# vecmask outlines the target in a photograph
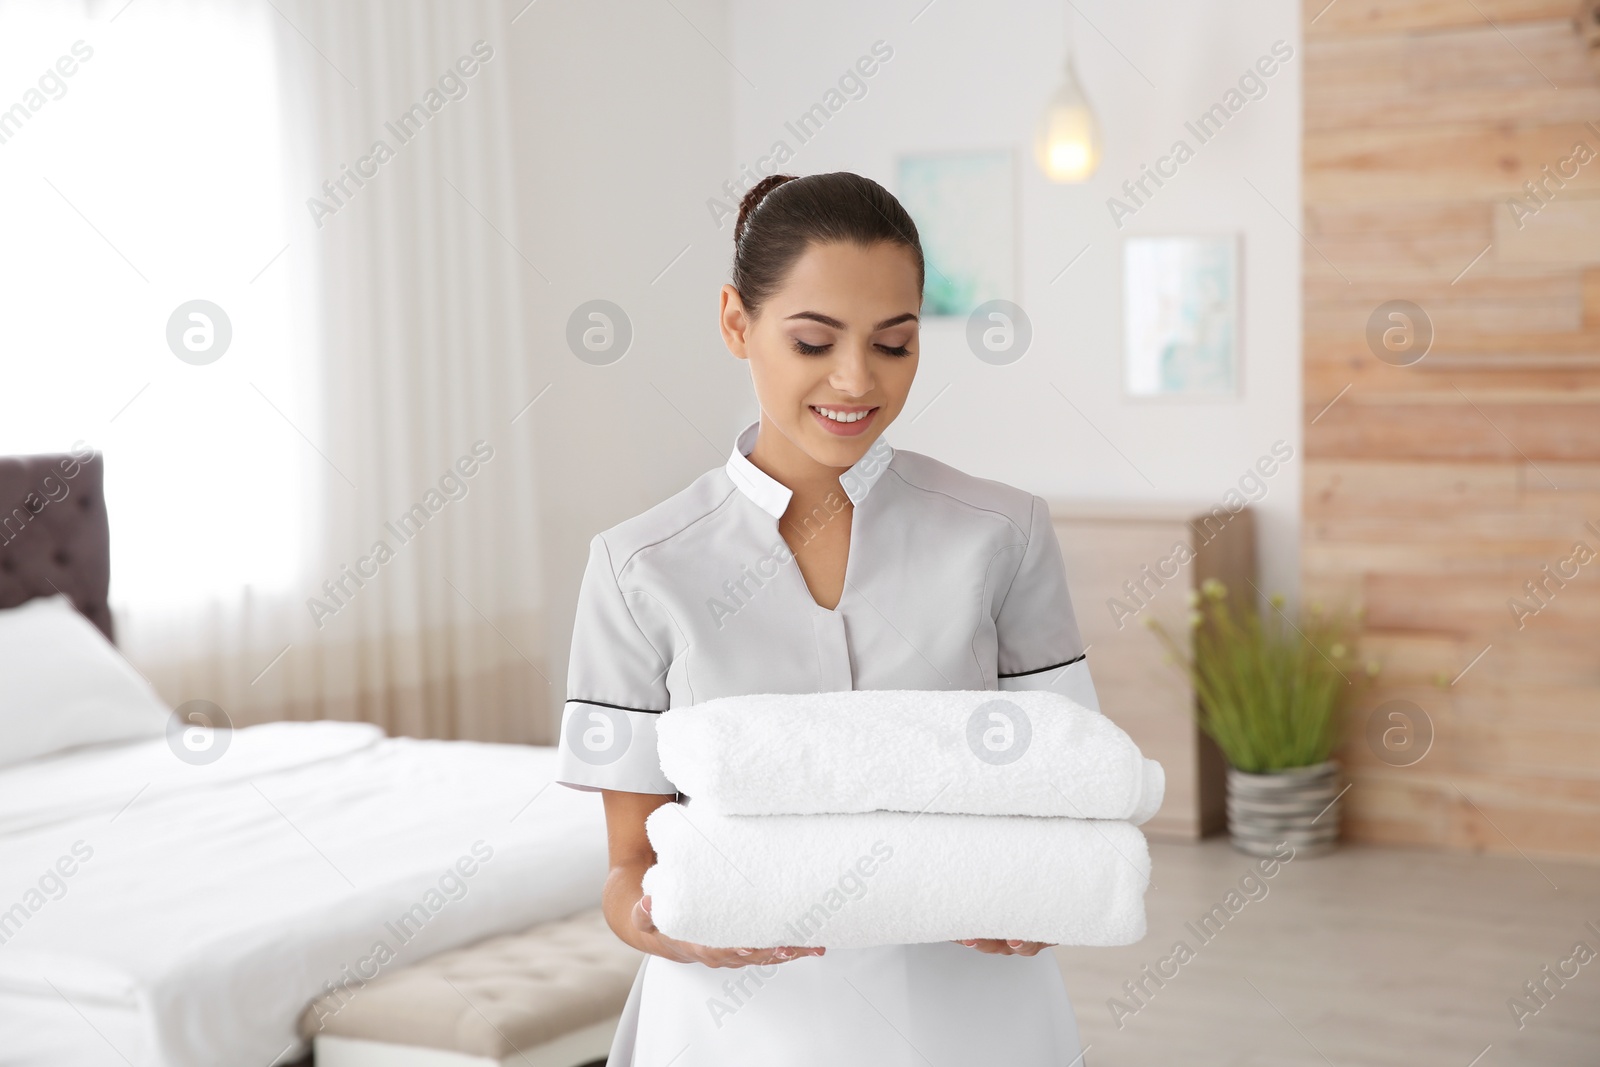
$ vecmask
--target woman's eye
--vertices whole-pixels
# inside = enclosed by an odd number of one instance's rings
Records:
[[[830,345],[811,345],[795,337],[794,342],[797,351],[806,355],[813,355],[820,354],[828,349]],[[903,345],[893,347],[882,345],[876,346],[882,351],[892,356],[905,356],[909,354],[909,345]]]

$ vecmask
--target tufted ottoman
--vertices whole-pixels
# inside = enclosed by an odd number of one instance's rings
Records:
[[[300,1034],[313,1043],[316,1067],[569,1067],[605,1060],[623,1007],[644,955],[619,940],[597,908],[564,919],[439,954],[409,967],[375,978],[354,992],[336,991],[312,1003],[300,1019]]]

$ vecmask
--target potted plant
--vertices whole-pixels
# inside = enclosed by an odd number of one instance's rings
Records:
[[[1253,603],[1238,603],[1221,581],[1210,577],[1189,598],[1192,654],[1151,615],[1145,621],[1190,680],[1197,697],[1195,716],[1201,728],[1216,742],[1228,765],[1227,809],[1230,837],[1236,848],[1253,855],[1269,855],[1285,840],[1301,855],[1314,855],[1334,849],[1338,838],[1341,765],[1332,755],[1340,743],[1344,713],[1379,669],[1374,661],[1359,668],[1354,644],[1360,614],[1327,613],[1316,603],[1296,621],[1284,614],[1281,593],[1269,598],[1273,611],[1265,620]]]

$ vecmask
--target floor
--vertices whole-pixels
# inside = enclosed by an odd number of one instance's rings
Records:
[[[1080,1067],[1419,1067],[1600,1067],[1600,865],[1344,844],[1328,855],[1291,858],[1263,878],[1257,862],[1218,837],[1197,845],[1152,843],[1152,885],[1147,894],[1148,934],[1138,945],[1119,948],[1056,948],[1086,1048]],[[1524,984],[1543,980],[1543,1002],[1531,996]],[[1200,917],[1220,904],[1219,916],[1202,928]],[[1513,997],[1525,1003],[1520,1019],[1507,1004]]]
[[[1128,948],[1055,948],[1086,1047],[1082,1067],[1600,1067],[1600,865],[1345,844],[1327,855],[1292,857],[1264,877],[1258,861],[1216,837],[1196,845],[1151,843],[1152,885],[1147,894],[1148,934]],[[1524,984],[1543,980],[1543,1002],[1530,996]],[[1526,1005],[1520,1021],[1507,1004],[1515,997]],[[1202,916],[1221,908],[1204,927]]]

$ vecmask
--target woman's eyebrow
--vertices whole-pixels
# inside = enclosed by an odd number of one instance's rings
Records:
[[[826,315],[816,312],[804,311],[787,317],[786,321],[790,319],[806,319],[813,320],[836,329],[845,329],[845,323]],[[910,311],[880,322],[873,327],[874,332],[907,321],[918,321],[918,316]]]

